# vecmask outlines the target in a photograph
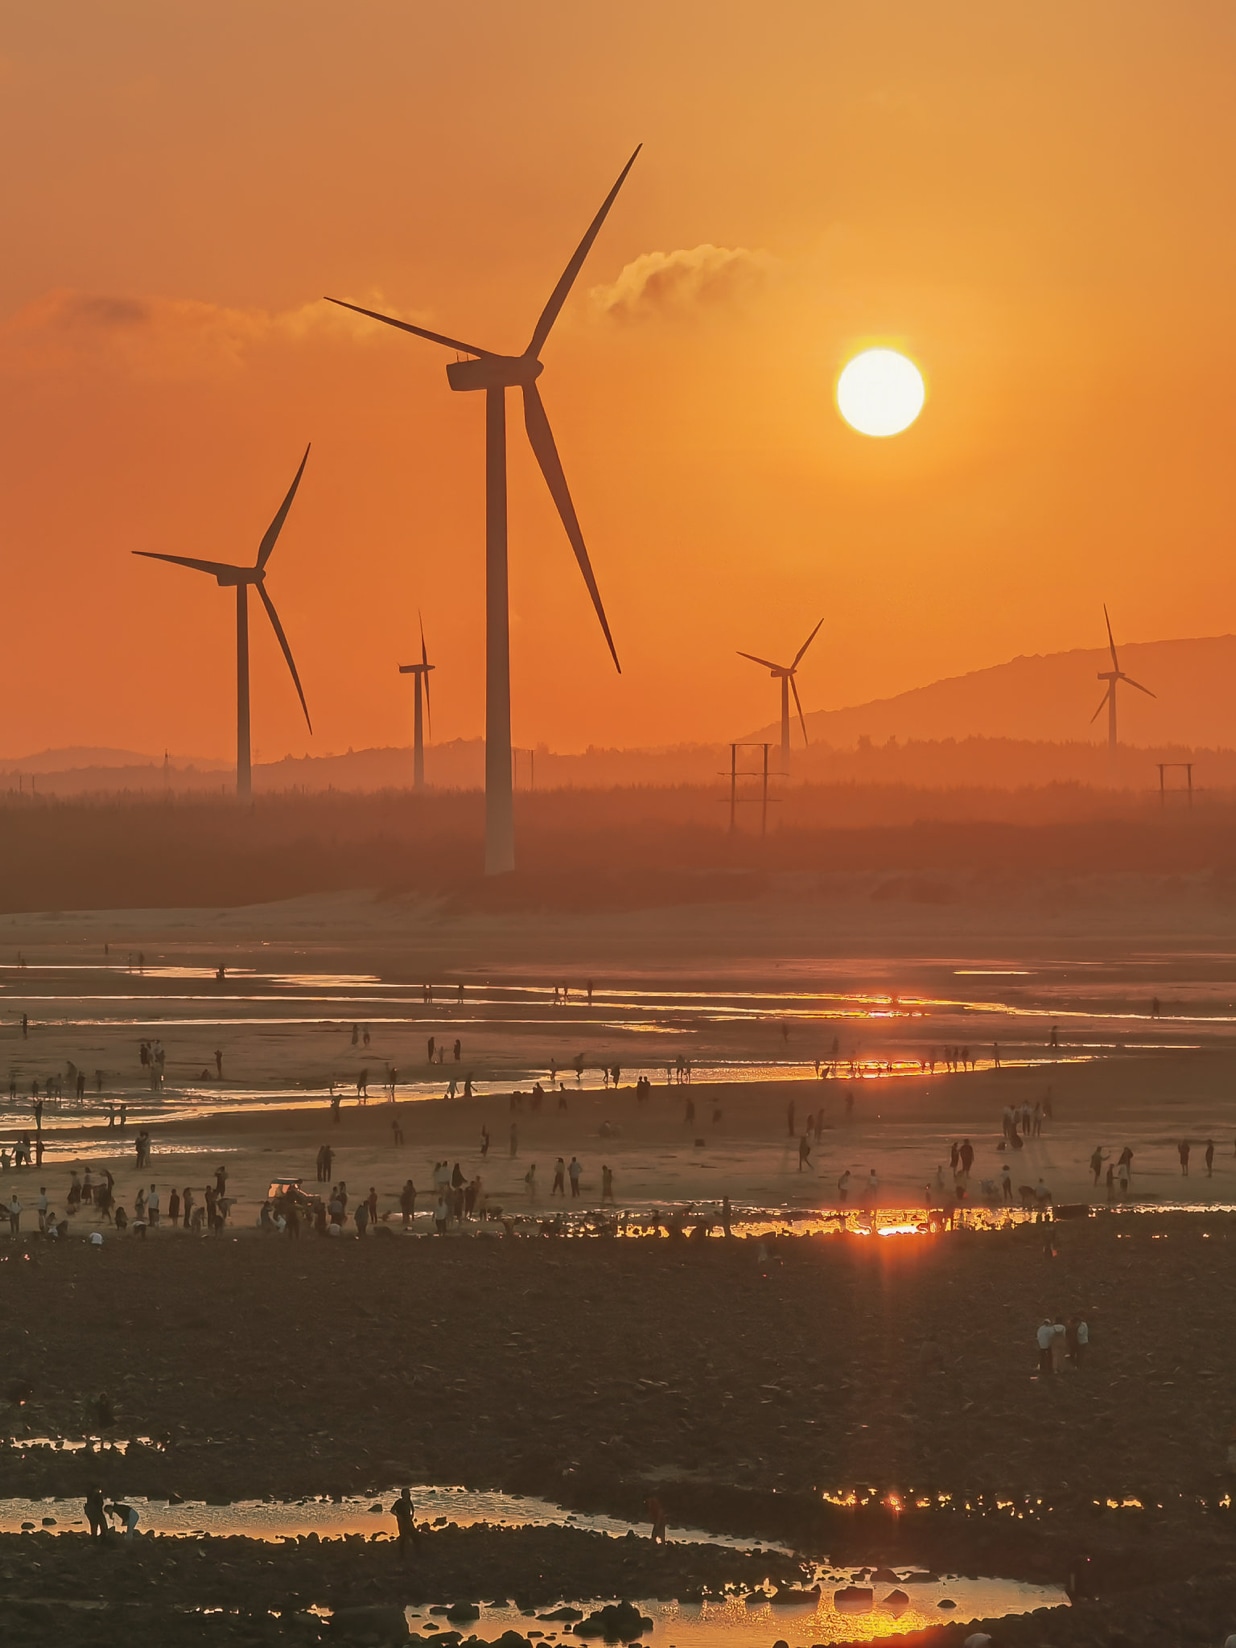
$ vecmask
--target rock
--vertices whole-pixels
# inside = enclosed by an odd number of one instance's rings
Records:
[[[840,1610],[859,1611],[870,1609],[874,1603],[874,1591],[872,1587],[851,1584],[835,1590],[833,1598],[834,1606]]]
[[[628,1602],[620,1602],[595,1611],[575,1626],[576,1634],[583,1637],[601,1637],[608,1642],[632,1643],[644,1632],[653,1630],[653,1621]]]
[[[535,1616],[542,1621],[578,1621],[584,1618],[583,1611],[570,1606],[565,1605],[548,1612],[539,1613]]]
[[[364,1605],[337,1609],[330,1618],[330,1637],[345,1640],[376,1642],[382,1645],[405,1642],[408,1636],[406,1617],[402,1608],[388,1605]]]
[[[944,1598],[939,1601],[937,1605],[939,1609],[951,1610],[957,1606],[956,1602],[952,1599]]]
[[[475,1604],[470,1602],[458,1601],[447,1610],[446,1617],[455,1623],[465,1623],[480,1618],[480,1608]]]
[[[899,1584],[899,1576],[895,1571],[885,1567],[878,1567],[871,1572],[870,1578],[873,1584]]]
[[[890,1592],[882,1601],[881,1606],[888,1608],[903,1608],[909,1604],[911,1598],[904,1590],[897,1588]]]

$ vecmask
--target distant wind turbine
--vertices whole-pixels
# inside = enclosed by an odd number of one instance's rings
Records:
[[[430,733],[432,733],[429,686],[429,674],[436,667],[428,661],[423,625],[418,612],[420,624],[421,662],[399,666],[399,674],[413,674],[415,685],[414,710],[414,788],[421,791],[425,786],[424,759],[424,717],[428,717]]]
[[[1105,603],[1103,608],[1108,637],[1112,667],[1110,671],[1101,671],[1096,675],[1099,680],[1107,682],[1107,689],[1091,719],[1091,725],[1096,720],[1106,705],[1108,712],[1108,746],[1110,752],[1115,752],[1118,746],[1117,727],[1117,684],[1122,681],[1151,697],[1157,696],[1152,691],[1134,680],[1121,670],[1119,663],[1107,609]]]
[[[502,355],[347,302],[340,305],[473,358],[455,360],[446,369],[452,391],[486,391],[486,548],[485,873],[498,875],[515,869],[510,712],[506,438],[506,389],[518,387],[522,392],[525,430],[573,549],[617,669],[620,665],[555,443],[536,382],[543,369],[539,357],[553,325],[639,151],[637,147],[608,194],[550,296],[522,355]]]
[[[255,564],[250,567],[154,552],[133,551],[135,555],[156,559],[203,572],[215,577],[220,587],[235,587],[237,599],[237,794],[250,796],[252,785],[251,762],[248,618],[248,591],[251,586],[256,588],[288,665],[310,733],[312,728],[303,691],[291,650],[274,605],[265,587],[266,567],[297,491],[309,453],[308,445],[291,486],[260,543]]]
[[[779,679],[781,684],[781,750],[784,757],[788,758],[790,750],[790,722],[789,699],[792,691],[802,729],[805,747],[809,742],[805,721],[795,679],[796,670],[823,623],[821,618],[789,665],[781,665],[740,650],[738,654],[767,668],[774,679]]]

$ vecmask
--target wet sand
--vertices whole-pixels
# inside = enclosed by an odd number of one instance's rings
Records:
[[[1087,977],[1042,985],[1055,1011],[1087,993],[1091,1016],[1138,1002],[1135,1032],[1034,1065],[951,1075],[658,1085],[643,1106],[630,1090],[567,1091],[567,1109],[510,1110],[511,1072],[534,1064],[521,1046],[475,1100],[401,1101],[402,1146],[378,1097],[330,1122],[322,1078],[350,1058],[351,1005],[329,1026],[227,1024],[224,1093],[186,1113],[175,1092],[150,1103],[154,1182],[200,1187],[226,1161],[234,1225],[218,1240],[166,1231],[90,1244],[0,1240],[0,1274],[12,1323],[6,1374],[32,1388],[5,1416],[10,1437],[90,1435],[100,1390],[116,1403],[116,1434],[157,1439],[118,1458],[10,1447],[5,1474],[13,1495],[76,1494],[103,1468],[109,1492],[235,1498],[372,1490],[397,1481],[466,1481],[637,1518],[654,1488],[677,1519],[794,1543],[853,1562],[897,1554],[940,1566],[1058,1581],[1079,1548],[1095,1551],[1099,1582],[1112,1590],[1215,1569],[1230,1548],[1226,1450],[1236,1411],[1225,1333],[1236,1302],[1236,1214],[1236,1106],[1225,1004],[1234,970],[1217,933],[1194,930],[1137,962],[1123,937],[1089,943],[1055,930]],[[313,1177],[316,1148],[327,1141],[354,1199],[374,1185],[389,1216],[402,1183],[444,1158],[482,1176],[491,1211],[534,1211],[522,1178],[535,1159],[545,1211],[554,1157],[578,1154],[584,1169],[580,1208],[599,1205],[601,1163],[613,1167],[618,1209],[718,1201],[806,1211],[836,1209],[838,1173],[877,1168],[882,1206],[915,1208],[953,1140],[969,1137],[978,1152],[972,1182],[999,1175],[1002,1105],[1042,1097],[1051,1082],[1054,1120],[1015,1157],[1014,1184],[1045,1180],[1059,1203],[1085,1199],[1091,1150],[1135,1149],[1133,1189],[1151,1211],[1058,1224],[1050,1255],[1040,1227],[876,1240],[853,1234],[736,1242],[556,1241],[503,1236],[501,1220],[444,1238],[404,1238],[397,1214],[365,1242],[261,1237],[255,1213],[270,1178]],[[577,923],[438,917],[418,948],[383,910],[366,939],[361,905],[318,903],[298,911],[50,920],[13,929],[31,967],[97,963],[104,931],[168,966],[229,964],[413,982],[431,967],[523,983],[570,975],[658,987],[725,978],[746,990],[842,980],[849,992],[913,975],[906,956],[754,955],[742,920],[722,943],[713,919],[610,918],[585,956]],[[49,1117],[46,1168],[4,1177],[28,1204],[40,1179],[61,1204],[71,1161],[112,1164],[126,1206],[140,1183],[125,1142],[69,1107]],[[81,1023],[39,1027],[19,1047],[13,973],[4,974],[5,1052],[93,1068]],[[1043,1316],[1087,1316],[1093,1345],[1081,1370],[1037,1378],[1034,1333]],[[1028,941],[1001,945],[989,921],[983,950],[957,938],[954,969],[1045,965]],[[141,1096],[130,1008],[98,1015],[98,1046],[129,1049],[119,1091]],[[723,1033],[727,1048],[765,1059],[780,1022],[775,1008]],[[389,1060],[406,1072],[425,1026],[416,1022],[371,1043],[371,1077]],[[826,1125],[809,1173],[800,1173],[785,1114],[793,1099],[796,1126],[823,1104]],[[946,1023],[890,1017],[900,1046],[946,1040]],[[1176,1024],[1147,1025],[1150,993],[1183,1004]],[[577,1040],[576,1024],[547,1037],[537,1025],[540,1052]],[[1200,1141],[1218,1142],[1214,1178],[1203,1177]],[[1175,1145],[1195,1140],[1191,1176],[1182,1179]],[[114,994],[159,993],[124,974]],[[878,1046],[885,1021],[871,1018],[860,1035]],[[869,1490],[871,1510],[843,1503],[854,1489]],[[97,1228],[84,1210],[71,1235]],[[166,1028],[170,1055],[190,1058]]]

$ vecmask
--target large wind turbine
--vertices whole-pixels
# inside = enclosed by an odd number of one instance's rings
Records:
[[[251,792],[250,692],[248,630],[248,591],[251,586],[256,588],[288,665],[310,732],[312,728],[303,691],[289,644],[273,603],[264,585],[267,564],[298,489],[309,453],[308,445],[291,486],[260,543],[255,564],[250,567],[154,552],[133,551],[136,555],[156,559],[203,572],[215,577],[220,587],[235,587],[237,600],[237,794],[247,797]]]
[[[616,667],[620,665],[548,419],[536,383],[543,369],[539,354],[637,154],[637,147],[608,194],[550,296],[522,355],[502,355],[350,303],[342,306],[469,356],[446,367],[451,390],[486,392],[486,684],[485,743],[486,822],[485,873],[503,874],[514,869],[513,787],[510,716],[506,439],[506,390],[517,387],[522,391],[525,429],[577,559]]]
[[[1152,691],[1134,680],[1120,668],[1107,609],[1105,603],[1103,607],[1112,665],[1111,671],[1101,671],[1096,675],[1099,680],[1107,682],[1107,689],[1091,719],[1091,725],[1096,720],[1106,704],[1108,711],[1108,751],[1115,752],[1118,746],[1117,729],[1117,682],[1124,682],[1150,696],[1156,696]]]
[[[803,734],[804,746],[809,743],[805,721],[795,679],[796,670],[822,624],[821,618],[789,665],[780,665],[740,650],[738,654],[767,668],[774,679],[779,679],[781,684],[781,750],[783,757],[788,758],[790,750],[790,722],[789,699],[792,691]]]
[[[413,674],[415,686],[414,709],[414,788],[418,790],[425,788],[424,759],[424,715],[428,713],[431,727],[429,688],[429,674],[436,666],[429,664],[422,621],[420,625],[421,651],[421,662],[399,666],[399,674]]]

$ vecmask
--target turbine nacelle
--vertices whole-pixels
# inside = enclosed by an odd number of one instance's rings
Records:
[[[542,374],[543,366],[539,360],[528,355],[508,356],[486,354],[478,358],[471,358],[453,362],[447,366],[448,383],[453,391],[470,391],[529,386]]]

